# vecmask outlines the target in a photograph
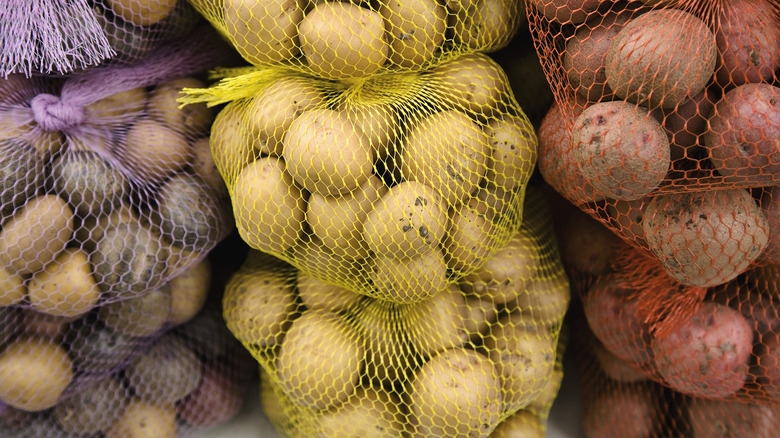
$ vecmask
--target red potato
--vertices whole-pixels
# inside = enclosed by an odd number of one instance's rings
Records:
[[[670,148],[667,135],[659,123],[645,109],[623,101],[599,102],[585,109],[575,120],[572,132],[572,144],[576,162],[584,178],[597,190],[609,198],[619,200],[632,200],[642,198],[655,190],[664,179],[671,166]]]
[[[603,200],[604,196],[596,191],[592,184],[585,179],[577,165],[571,141],[571,130],[575,118],[581,113],[585,106],[585,102],[579,98],[572,102],[564,103],[563,106],[557,103],[552,105],[542,121],[538,130],[538,165],[539,171],[545,181],[553,188],[571,202],[578,205],[594,201]]]
[[[711,300],[720,304],[726,305],[738,311],[747,319],[757,336],[764,336],[776,332],[780,329],[780,308],[779,297],[771,291],[754,284],[739,284],[735,282],[731,282],[713,289]],[[762,275],[763,269],[759,268],[751,271],[751,275]],[[767,283],[776,284],[777,279],[772,277],[766,277]],[[772,274],[767,273],[767,275],[776,275],[776,273]]]
[[[638,382],[649,379],[642,371],[627,362],[622,360],[607,350],[598,339],[591,338],[591,348],[597,359],[602,371],[610,378],[616,381],[627,383]]]
[[[770,405],[740,401],[730,402],[697,398],[691,398],[687,404],[691,428],[692,438],[728,438],[735,437],[768,438],[776,437],[780,426],[780,416],[776,407]]]
[[[198,387],[183,400],[178,407],[180,417],[189,424],[201,428],[210,427],[224,423],[238,414],[243,402],[243,388],[234,377],[229,369],[211,364],[206,364]]]
[[[603,224],[582,211],[576,211],[571,215],[559,234],[559,245],[563,261],[566,266],[579,272],[594,276],[603,275],[611,270],[611,263],[620,240],[612,231]]]
[[[602,1],[598,0],[532,0],[531,2],[536,8],[548,20],[563,24],[571,23],[576,24],[586,21],[589,15],[596,11]]]
[[[707,120],[713,109],[716,99],[715,89],[711,87],[690,98],[685,99],[673,108],[663,108],[653,111],[654,116],[658,119],[670,139],[670,153],[673,162],[684,157],[691,157],[697,146],[703,143],[703,135],[708,130]]]
[[[780,178],[780,88],[764,83],[760,84],[746,84],[730,90],[717,102],[709,119],[709,130],[704,136],[704,143],[710,154],[710,159],[718,173],[728,181],[756,185],[768,183],[777,183]]]
[[[719,59],[716,77],[719,84],[726,86],[731,84],[740,85],[747,83],[771,81],[775,71],[780,65],[780,22],[778,18],[778,6],[766,0],[744,0],[722,3],[715,33]]]
[[[656,428],[662,421],[655,391],[649,386],[642,385],[614,384],[597,394],[593,394],[583,405],[582,424],[586,438],[603,438],[608,437],[633,438],[650,438],[655,436]]]
[[[603,344],[606,349],[619,358],[636,365],[647,364],[650,360],[650,336],[649,329],[637,313],[639,303],[627,297],[633,291],[620,284],[614,274],[608,274],[603,276],[591,287],[583,298],[583,306],[585,315],[592,332]]]
[[[776,401],[780,401],[780,336],[775,335],[762,338],[764,345],[757,362],[764,375],[763,378],[762,387],[768,396]]]
[[[734,394],[744,385],[748,371],[748,363],[752,352],[753,332],[749,323],[739,312],[726,306],[712,302],[705,302],[687,321],[674,328],[671,332],[653,339],[654,366],[668,387],[684,394],[700,397],[723,398]]]
[[[760,204],[762,208],[766,213],[769,233],[767,246],[762,254],[761,258],[774,263],[780,263],[780,188],[773,186],[766,189],[761,198]]]

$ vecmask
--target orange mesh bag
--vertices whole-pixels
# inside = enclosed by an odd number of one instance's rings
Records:
[[[529,429],[544,435],[547,414],[561,382],[561,327],[569,299],[568,281],[557,253],[548,210],[538,192],[529,189],[523,225],[510,242],[489,258],[480,270],[424,300],[412,303],[399,303],[370,297],[316,278],[280,260],[268,261],[267,255],[252,250],[245,263],[229,281],[223,303],[224,317],[230,330],[259,362],[261,371],[261,398],[264,410],[282,436],[300,437],[417,436],[513,436],[511,431]]]

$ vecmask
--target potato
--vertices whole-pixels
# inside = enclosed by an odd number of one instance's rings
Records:
[[[485,438],[489,436],[498,424],[501,407],[501,394],[498,374],[489,360],[484,356],[474,351],[459,348],[443,351],[430,359],[407,385],[407,402],[410,410],[409,425],[409,433],[412,438],[435,436]]]
[[[776,145],[780,138],[778,130],[780,126],[780,88],[767,84],[746,84],[730,90],[716,103],[709,120],[709,129],[704,135],[704,144],[709,153],[710,159],[718,173],[728,181],[760,185],[774,183],[780,175],[780,154]]]
[[[555,274],[549,273],[543,277],[536,278],[529,282],[524,290],[517,295],[517,307],[526,318],[553,331],[558,330],[569,307],[570,299],[570,283],[565,271],[561,270]]]
[[[204,364],[202,378],[197,388],[180,402],[178,406],[178,411],[180,418],[190,425],[200,428],[207,428],[226,423],[238,414],[242,406],[244,397],[244,389],[236,377],[231,374],[231,370],[218,365]]]
[[[100,120],[108,122],[113,122],[117,120],[126,120],[131,123],[138,117],[144,115],[147,103],[147,92],[145,87],[138,87],[113,94],[93,102],[84,107],[84,117],[90,120]],[[108,34],[107,38],[112,38]]]
[[[223,313],[227,326],[236,338],[244,344],[262,348],[281,343],[293,317],[296,307],[294,294],[295,278],[291,269],[262,268],[253,264],[240,269],[231,277],[226,285],[223,299]]]
[[[3,116],[3,120],[0,120],[0,145],[3,141],[12,140],[29,144],[39,157],[47,159],[59,152],[64,147],[66,142],[62,132],[58,131],[47,131],[41,128],[37,123],[29,120],[29,114],[22,111],[17,112],[9,111],[4,111]],[[32,159],[36,156],[24,158],[28,159]],[[27,177],[32,177],[37,174],[32,174]]]
[[[739,312],[721,304],[704,302],[689,319],[662,336],[655,336],[653,342],[654,366],[666,385],[676,391],[698,397],[724,398],[734,394],[744,385],[748,372],[748,363],[752,351],[753,333],[749,323]]]
[[[776,5],[766,1],[746,1],[726,4],[718,13],[715,35],[719,58],[716,73],[717,82],[724,86],[763,82],[771,82],[775,71],[780,63],[780,36]]]
[[[369,302],[366,306],[355,312],[355,320],[356,328],[364,340],[365,354],[364,375],[372,381],[381,385],[394,384],[406,381],[411,377],[418,362],[415,357],[416,352],[410,341],[410,333],[414,330],[405,317],[404,307],[386,301],[374,300]]]
[[[717,57],[714,35],[703,21],[690,13],[677,9],[671,8],[654,10],[638,16],[629,21],[612,40],[605,59],[605,72],[607,83],[619,98],[651,107],[673,108],[687,97],[692,97],[702,91],[713,75]]]
[[[44,167],[43,156],[38,154],[31,144],[26,141],[15,139],[2,139],[0,143],[0,178],[0,219],[4,220],[13,213],[15,209],[25,203],[28,199],[33,197],[38,189],[43,186],[44,174]]]
[[[362,299],[363,295],[342,287],[324,282],[320,279],[300,271],[297,276],[297,291],[304,306],[309,309],[320,309],[335,312],[352,309],[358,305]]]
[[[498,310],[494,302],[490,300],[481,298],[480,296],[469,295],[465,297],[465,314],[464,318],[465,328],[471,339],[478,339],[484,337],[489,327],[496,321],[498,314]]]
[[[641,224],[645,208],[652,198],[652,194],[651,196],[630,201],[621,200],[612,202],[608,205],[606,210],[609,217],[612,230],[605,227],[599,227],[600,233],[611,236],[609,239],[617,243],[615,239],[616,235],[637,243],[645,244],[644,235],[644,231]],[[598,257],[599,254],[604,255],[604,253],[596,253],[592,254],[601,261],[600,265],[606,267],[612,262],[608,258]],[[587,245],[578,244],[573,246],[569,249],[574,251],[594,247]],[[569,257],[573,259],[577,256],[572,253]],[[578,237],[572,236],[576,243]],[[614,252],[610,249],[609,253]]]
[[[234,101],[227,104],[217,115],[211,129],[209,141],[212,156],[215,164],[228,189],[232,194],[235,181],[242,170],[248,165],[253,162],[255,158],[253,146],[254,140],[247,126],[247,104],[243,101]]]
[[[56,316],[75,317],[83,314],[94,308],[100,297],[100,291],[92,274],[87,254],[83,251],[75,248],[70,248],[59,254],[52,263],[47,264],[42,270],[33,274],[27,286],[28,290],[28,299],[32,307],[36,310]]]
[[[102,237],[97,242],[95,251],[90,253],[90,262],[93,267],[93,274],[102,289],[113,294],[139,294],[161,286],[165,280],[166,270],[166,262],[169,256],[169,250],[152,229],[137,223],[129,222],[121,222],[105,230]]]
[[[577,211],[570,215],[559,235],[559,246],[562,259],[567,268],[587,275],[596,276],[602,275],[612,270],[611,264],[620,244],[620,238],[602,223],[583,211]],[[632,201],[619,201],[610,204],[618,205]]]
[[[26,328],[25,319],[28,313],[39,313],[28,309],[20,309],[16,307],[2,306],[0,309],[0,347],[6,346],[7,342],[16,338],[18,332]],[[2,422],[1,417],[0,422]]]
[[[277,63],[293,58],[299,53],[298,40],[298,27],[303,17],[306,0],[224,0],[224,10],[225,30],[229,39],[240,55],[251,64],[262,65]]]
[[[402,147],[401,172],[404,180],[420,182],[432,188],[441,195],[447,205],[454,205],[463,200],[476,189],[486,170],[490,150],[487,137],[481,129],[462,112],[449,110],[432,114],[415,124]]]
[[[211,148],[208,137],[202,137],[190,143],[193,154],[191,159],[190,166],[195,174],[206,184],[212,196],[223,198],[229,195],[225,182],[219,172],[211,152]]]
[[[59,400],[63,392],[70,383],[73,377],[72,363],[66,351],[58,345],[46,339],[25,337],[17,339],[7,346],[0,354],[0,400],[12,407],[28,411],[40,411],[53,407]]]
[[[370,176],[372,169],[372,160],[369,145],[343,113],[323,108],[305,111],[293,121],[283,141],[283,155],[289,172],[298,184],[310,192],[333,196],[349,192],[361,186]]]
[[[208,297],[212,275],[212,264],[210,260],[204,257],[202,260],[194,264],[173,278],[168,281],[170,300],[170,309],[167,318],[167,322],[173,325],[180,325],[185,323],[190,320],[198,314],[204,306]]]
[[[425,301],[406,305],[400,308],[400,314],[406,321],[406,329],[415,350],[427,357],[449,348],[459,347],[468,342],[469,334],[466,320],[469,316],[465,297],[455,284],[450,286]]]
[[[74,322],[65,334],[64,338],[65,344],[69,346],[68,352],[77,370],[89,373],[112,373],[127,366],[129,358],[134,354],[141,344],[141,339],[113,332],[102,323],[94,324],[92,319],[88,320],[82,318]]]
[[[273,376],[267,372],[264,366],[259,367],[260,392],[259,396],[260,400],[260,404],[263,411],[273,426],[287,424],[291,420],[286,413],[291,409],[295,409],[291,401],[286,395],[276,379],[272,380]]]
[[[485,133],[487,137],[492,151],[485,176],[490,185],[497,186],[508,191],[524,186],[528,181],[534,169],[537,159],[537,146],[536,137],[532,127],[527,119],[511,116],[503,118],[490,120],[485,128]]]
[[[539,147],[538,158],[538,168],[541,175],[546,182],[569,201],[576,204],[581,204],[604,199],[604,195],[596,190],[593,186],[582,174],[575,157],[571,134],[575,119],[586,106],[580,98],[572,102],[565,102],[561,105],[554,103],[543,119],[538,130]]]
[[[507,46],[517,32],[521,23],[525,18],[524,2],[501,0],[476,0],[469,3],[468,7],[462,7],[456,12],[450,15],[450,25],[455,43],[471,51],[493,52]]]
[[[0,313],[0,317],[7,318],[6,324],[12,324],[19,323],[21,329],[26,335],[49,339],[53,342],[58,342],[62,341],[65,334],[69,329],[71,323],[78,319],[78,317],[73,317],[57,316],[37,311],[31,308],[21,309],[21,314],[17,315],[13,313]],[[3,344],[13,337],[15,332],[16,326],[13,330],[0,332],[0,344]],[[3,308],[9,310],[13,310],[10,308]]]
[[[105,431],[105,438],[177,438],[176,415],[175,405],[162,405],[138,399],[132,399],[123,413],[115,423]]]
[[[168,16],[173,11],[179,0],[108,0],[108,5],[116,15],[120,17],[125,21],[133,24],[136,26],[150,26],[160,22]]]
[[[485,337],[485,347],[488,356],[493,363],[500,379],[502,390],[503,412],[512,412],[525,407],[545,389],[547,379],[551,378],[556,360],[556,341],[550,333],[545,330],[536,330],[527,326],[523,317],[518,312],[503,317],[491,327],[490,333]]]
[[[134,394],[144,400],[164,405],[173,404],[193,392],[198,385],[202,375],[202,363],[194,353],[181,338],[171,333],[166,333],[159,337],[149,349],[135,359],[125,370],[125,377],[129,387],[133,390]]]
[[[780,337],[773,333],[771,333],[756,340],[763,343],[763,349],[759,351],[758,364],[764,375],[762,379],[762,388],[771,399],[775,401],[780,401]]]
[[[591,183],[596,190],[602,192],[609,198],[620,200],[634,200],[645,196],[654,191],[664,179],[671,166],[670,149],[666,133],[658,122],[644,109],[623,101],[613,101],[594,104],[583,111],[574,122],[572,133],[572,145],[576,162],[584,178]]]
[[[519,204],[520,199],[515,191],[508,191],[501,187],[491,184],[487,184],[487,187],[478,189],[471,196],[476,198],[485,203],[487,210],[485,214],[495,225],[506,226],[509,219],[509,215],[515,213]]]
[[[661,261],[666,272],[678,281],[689,286],[708,287],[724,283],[741,274],[764,251],[768,241],[768,225],[766,215],[746,190],[737,188],[703,192],[671,194],[655,197],[646,207],[642,223],[647,243]]]
[[[285,162],[278,158],[266,157],[257,160],[245,168],[235,181],[232,199],[234,213],[238,230],[243,240],[252,248],[271,253],[281,253],[294,245],[303,227],[306,206],[304,195],[285,168]]]
[[[369,259],[360,259],[356,260],[348,259],[338,256],[320,240],[315,238],[302,240],[289,251],[289,255],[299,269],[299,271],[320,279],[352,290],[368,292],[374,288],[369,282],[368,276],[373,272],[369,270]]]
[[[0,262],[6,269],[21,275],[37,271],[53,261],[64,250],[74,231],[74,216],[73,212],[63,199],[55,195],[43,195],[35,198],[26,203],[11,219],[4,223],[0,236]]]
[[[192,152],[188,142],[184,135],[149,117],[138,119],[127,132],[117,154],[124,165],[141,183],[154,184],[159,183],[184,168],[190,160]]]
[[[485,262],[497,245],[496,240],[497,231],[489,217],[487,204],[477,198],[472,198],[458,207],[449,209],[449,225],[442,245],[448,267],[453,271],[465,273],[481,267]]]
[[[595,16],[582,26],[577,29],[575,33],[566,43],[562,64],[565,70],[568,81],[577,93],[591,101],[595,102],[608,100],[613,97],[613,93],[608,84],[605,74],[605,62],[606,54],[612,41],[627,22],[635,15],[635,11],[619,11],[610,10],[604,14]]]
[[[55,192],[64,199],[68,201],[69,205],[81,216],[109,214],[111,210],[117,208],[130,193],[130,185],[126,176],[112,163],[102,158],[98,153],[77,150],[66,153],[55,159],[52,165],[52,170]]]
[[[533,412],[539,415],[547,415],[549,411],[558,397],[564,375],[563,366],[559,360],[555,365],[552,374],[546,379],[544,387],[531,402],[527,405],[525,409]],[[559,339],[559,346],[560,344],[560,337]]]
[[[651,340],[649,328],[638,311],[639,302],[630,295],[636,292],[624,285],[615,274],[606,274],[599,278],[588,290],[582,298],[584,312],[589,326],[596,338],[601,341],[605,348],[617,357],[634,365],[643,365],[649,363],[651,356],[650,344]]]
[[[181,108],[177,99],[183,96],[182,88],[206,88],[206,83],[192,77],[180,77],[156,85],[149,95],[147,110],[150,117],[163,123],[168,127],[177,132],[187,136],[200,135],[207,133],[214,119],[213,110],[204,103],[189,104]]]
[[[317,431],[312,438],[342,437],[347,438],[394,438],[402,436],[404,430],[400,410],[400,403],[393,394],[380,388],[365,388],[361,387],[356,389],[355,393],[341,405],[330,409],[321,413],[315,417]]]
[[[704,143],[704,134],[709,129],[708,120],[717,99],[717,91],[715,87],[709,87],[693,97],[685,99],[673,108],[663,108],[652,112],[659,120],[670,140],[671,158],[673,162],[684,158],[695,159],[700,145]]]
[[[500,423],[490,436],[490,438],[544,438],[546,435],[546,425],[543,423],[538,414],[526,410],[522,410],[515,413],[511,416]]]
[[[547,20],[563,24],[578,24],[586,21],[598,8],[601,2],[597,0],[557,0],[553,1],[545,0],[532,0],[531,4],[540,12],[542,13]]]
[[[463,55],[443,63],[428,72],[429,84],[432,89],[433,94],[432,98],[441,103],[445,108],[462,111],[470,116],[483,120],[493,117],[497,111],[501,110],[508,92],[508,83],[506,75],[499,65],[488,56],[480,53]]]
[[[364,355],[364,342],[352,328],[348,326],[344,320],[335,313],[323,311],[308,311],[294,322],[283,343],[277,361],[278,376],[285,391],[296,404],[310,408],[322,410],[336,405],[347,400],[354,391],[360,374],[360,368]]]
[[[91,216],[84,217],[78,224],[74,232],[74,240],[80,244],[84,250],[90,253],[94,250],[98,242],[102,237],[107,229],[123,223],[141,223],[142,220],[140,216],[128,202],[123,202],[122,204],[107,215],[101,215],[97,217]]]
[[[522,228],[506,245],[487,257],[483,265],[461,279],[460,286],[464,292],[477,295],[486,300],[499,304],[506,304],[515,300],[537,274],[540,264],[539,247],[534,237],[530,235],[528,229]]]
[[[99,316],[106,326],[115,332],[136,337],[144,337],[156,334],[168,320],[171,307],[171,301],[170,286],[166,284],[161,287],[145,291],[140,295],[102,305],[98,311]]]
[[[336,106],[336,110],[346,114],[347,119],[351,121],[355,128],[365,137],[374,157],[381,161],[387,161],[395,152],[395,142],[403,130],[399,120],[399,115],[391,105],[386,103],[362,102],[362,96],[355,101],[343,100]]]
[[[315,235],[336,254],[345,258],[356,259],[367,257],[369,246],[364,238],[373,236],[373,232],[364,233],[364,223],[370,211],[373,215],[372,206],[388,191],[385,185],[377,176],[371,175],[361,186],[349,193],[339,196],[328,196],[317,193],[312,193],[307,206],[306,219]]]
[[[443,237],[447,223],[446,212],[442,197],[428,185],[414,181],[406,181],[394,186],[373,203],[373,208],[368,212],[363,223],[363,237],[367,240],[368,248],[379,256],[400,259],[416,257],[436,247]]]
[[[371,278],[376,288],[375,292],[380,298],[398,303],[412,303],[421,301],[433,296],[442,291],[448,285],[447,270],[444,256],[439,248],[432,248],[422,254],[409,258],[399,259],[382,255],[378,255],[374,260],[372,271],[370,271]]]
[[[707,437],[722,438],[739,436],[761,438],[769,438],[774,435],[780,426],[780,420],[775,409],[770,405],[765,405],[760,402],[747,403],[740,401],[730,401],[710,400],[702,398],[689,398],[687,405],[693,438],[702,438]]]
[[[333,1],[318,4],[308,12],[298,27],[301,49],[311,69],[314,73],[327,79],[344,79],[368,76],[378,71],[388,58],[389,45],[385,38],[385,28],[382,17],[379,13],[350,3]]]
[[[22,277],[4,268],[0,267],[0,289],[2,292],[0,295],[0,307],[12,306],[20,303],[25,297],[27,293]]]
[[[78,392],[59,403],[53,408],[52,415],[61,429],[67,432],[82,435],[97,434],[109,428],[124,412],[129,402],[125,389],[120,380],[113,376],[106,376],[90,381],[80,388]]]
[[[424,65],[433,58],[434,54],[444,41],[447,13],[446,9],[435,0],[382,0],[379,4],[379,11],[383,18],[391,49],[390,60],[395,64],[402,67],[419,67]]]
[[[252,133],[252,147],[261,153],[279,156],[283,154],[283,140],[294,120],[303,113],[307,111],[326,107],[326,100],[323,92],[312,79],[301,76],[292,76],[278,79],[264,88],[256,97],[252,98],[246,109],[248,126]]]
[[[648,380],[648,376],[642,371],[628,362],[622,360],[607,350],[599,340],[592,337],[589,346],[596,358],[600,368],[606,376],[615,381],[627,383],[638,382]]]
[[[629,386],[624,384],[612,386],[610,390],[592,394],[585,401],[583,405],[582,422],[583,430],[587,438],[593,438],[611,436],[617,432],[621,437],[632,438],[646,438],[657,436],[659,426],[663,421],[658,403],[658,396],[650,386]]]

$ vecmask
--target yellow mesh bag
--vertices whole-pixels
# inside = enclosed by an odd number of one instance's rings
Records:
[[[351,83],[318,79],[285,67],[255,67],[217,72],[227,77],[210,89],[189,89],[185,102],[204,101],[214,104],[228,102],[215,119],[210,138],[212,156],[229,190],[239,233],[252,248],[275,255],[312,277],[370,296],[402,303],[417,302],[454,284],[456,279],[481,266],[489,255],[506,244],[517,230],[522,217],[522,198],[536,160],[536,138],[534,130],[514,98],[502,68],[485,54],[471,54],[453,58],[436,68],[424,72],[387,74]]]
[[[560,383],[560,336],[563,317],[569,303],[569,283],[559,258],[548,210],[540,193],[530,190],[525,204],[527,211],[522,227],[477,271],[422,301],[404,304],[367,297],[350,290],[315,280],[281,260],[269,262],[263,254],[254,251],[227,283],[223,301],[224,317],[230,330],[261,364],[262,404],[272,422],[284,437],[392,437],[405,436],[488,437],[502,421],[522,423],[536,420],[541,430]],[[519,426],[508,423],[506,433]],[[517,420],[512,416],[531,417]]]
[[[443,2],[432,0],[324,1],[292,0],[190,0],[191,4],[212,23],[248,62],[256,66],[287,65],[299,71],[330,79],[358,78],[394,71],[414,71],[429,68],[454,55],[498,50],[508,44],[526,18],[522,0],[450,0]]]

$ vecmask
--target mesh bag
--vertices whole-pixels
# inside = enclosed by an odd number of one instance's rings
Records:
[[[230,192],[237,229],[250,247],[277,256],[308,275],[367,295],[400,303],[416,302],[444,289],[485,262],[486,258],[509,241],[521,222],[523,194],[536,160],[536,139],[532,127],[514,99],[502,69],[486,55],[472,54],[454,58],[434,69],[420,73],[387,74],[351,84],[317,79],[282,66],[220,71],[228,77],[209,89],[184,89],[192,95],[183,101],[228,102],[215,119],[210,139],[213,158]]]
[[[267,256],[254,250],[226,286],[223,308],[227,326],[261,364],[261,400],[269,418],[283,436],[317,437],[400,436],[456,436],[487,437],[504,420],[506,433],[528,423],[544,432],[547,415],[560,383],[561,325],[569,300],[568,280],[559,261],[547,207],[539,193],[529,189],[523,225],[510,242],[489,258],[479,271],[460,278],[459,282],[419,302],[404,304],[371,298],[313,277],[280,260],[269,262]]]
[[[0,4],[0,74],[4,77],[16,73],[28,76],[35,74],[67,74],[105,64],[121,64],[134,63],[145,57],[157,44],[189,34],[202,17],[184,0],[8,0]]]
[[[391,72],[406,72],[427,69],[460,54],[493,51],[506,46],[525,19],[524,6],[521,0],[479,0],[438,2],[433,0],[363,1],[238,0],[190,0],[191,4],[209,20],[249,63],[256,66],[284,65],[301,72],[327,79],[353,79]]]
[[[174,437],[191,436],[204,429],[227,421],[237,414],[243,402],[245,384],[256,377],[255,362],[224,326],[220,304],[224,283],[219,284],[218,270],[233,272],[237,269],[236,259],[219,250],[220,257],[204,258],[194,266],[173,278],[159,289],[94,309],[79,317],[55,316],[19,306],[1,307],[0,326],[3,330],[0,358],[0,436],[39,438],[98,437]]]

